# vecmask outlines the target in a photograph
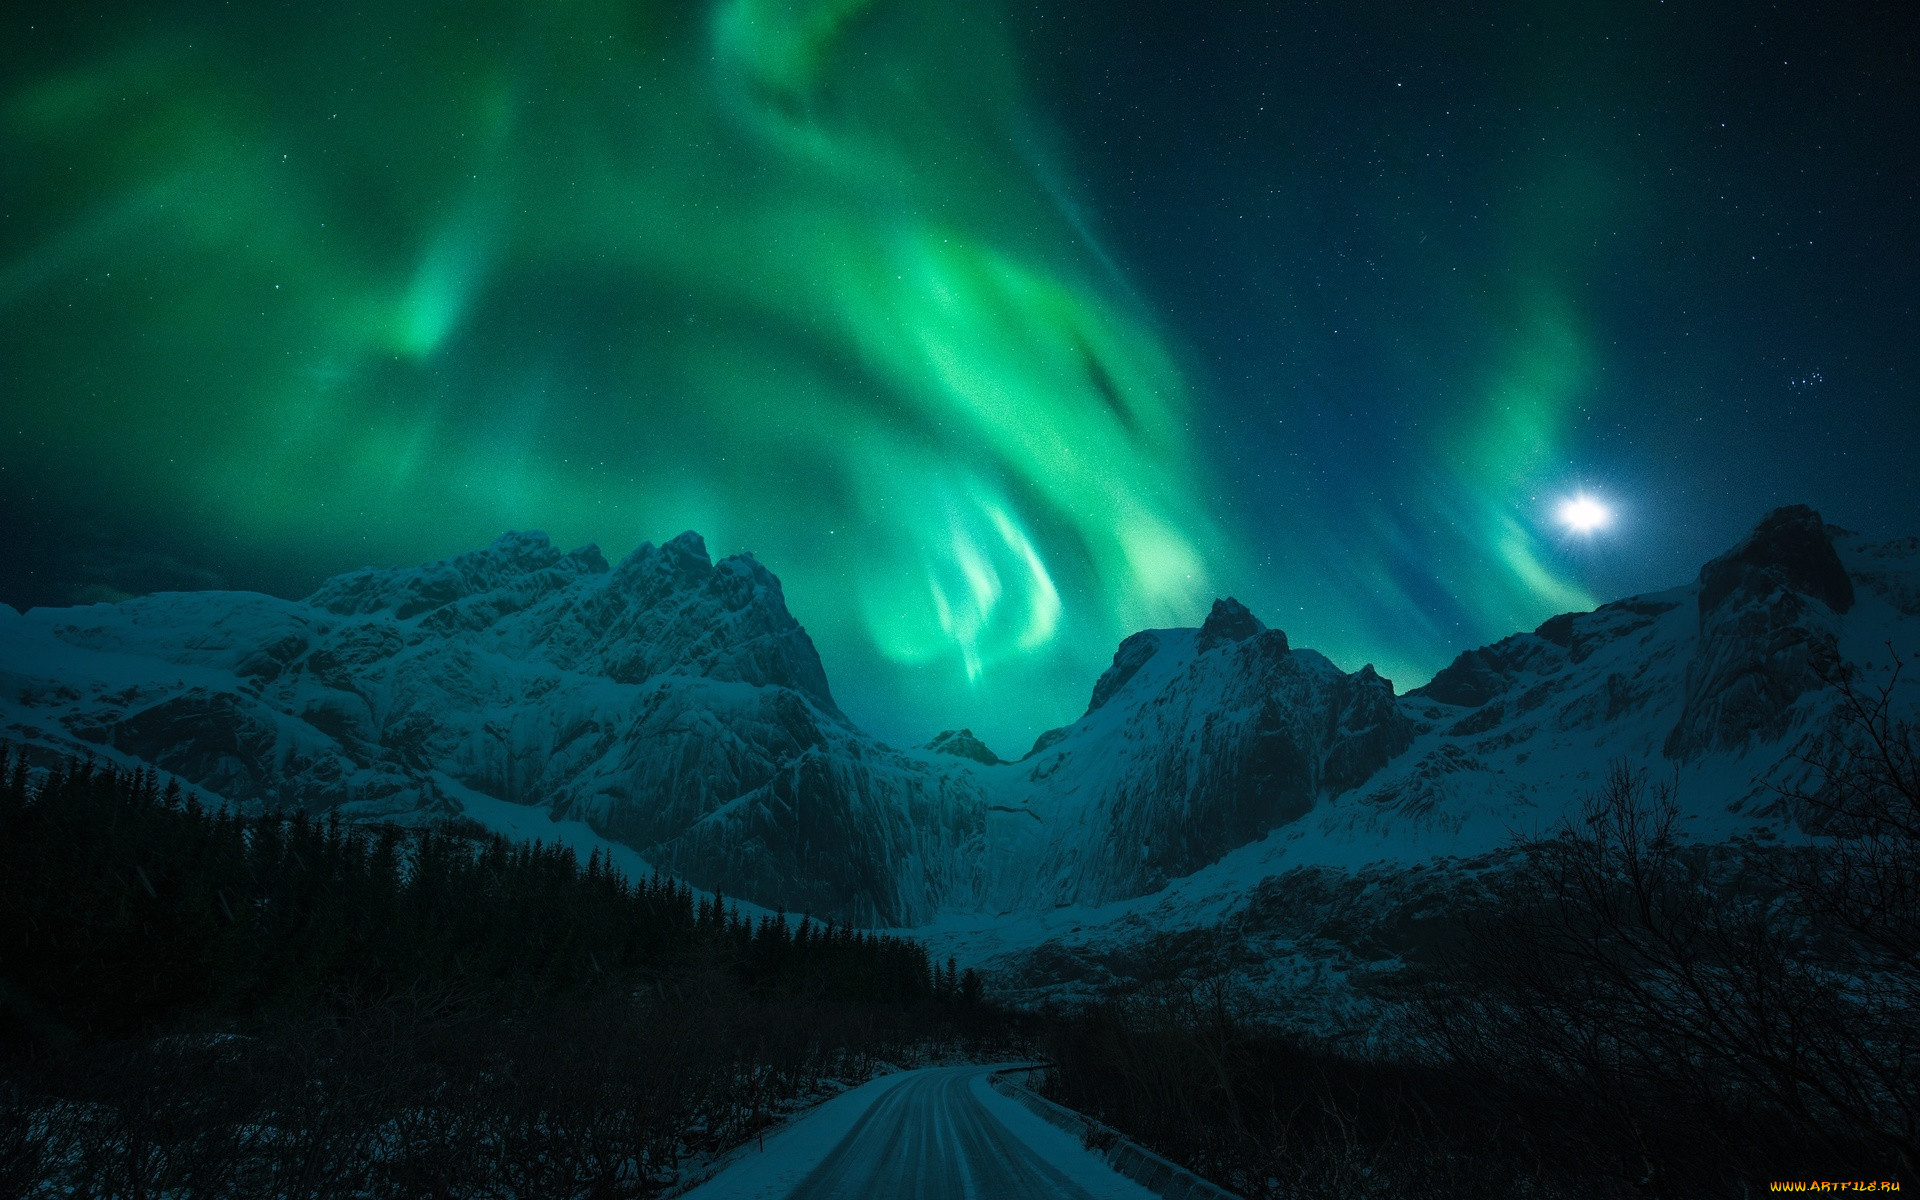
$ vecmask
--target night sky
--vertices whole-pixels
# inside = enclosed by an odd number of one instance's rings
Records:
[[[1145,626],[1194,623],[1225,593],[1350,670],[1368,661],[1407,688],[1465,648],[1626,593],[1677,585],[1779,503],[1811,502],[1833,522],[1893,537],[1920,529],[1920,6],[1881,4],[992,4],[979,0],[588,0],[392,4],[28,1],[0,18],[0,599],[19,607],[224,585],[300,596],[333,571],[441,558],[527,527],[617,555],[694,527],[717,555],[750,549],[781,577],[851,715],[901,742],[968,724],[1005,755],[1077,714],[1120,637]],[[1582,533],[1559,517],[1580,496],[1610,518]]]

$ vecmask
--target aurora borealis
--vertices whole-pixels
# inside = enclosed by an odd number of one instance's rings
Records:
[[[955,0],[556,0],[371,6],[184,3],[14,6],[0,46],[0,490],[9,511],[3,600],[26,605],[209,583],[299,593],[333,570],[442,557],[523,527],[619,553],[694,527],[718,554],[750,549],[781,577],[850,714],[902,741],[969,724],[1005,755],[1076,714],[1118,639],[1143,626],[1197,622],[1215,595],[1235,593],[1300,643],[1415,684],[1461,649],[1620,593],[1678,583],[1774,503],[1812,501],[1836,521],[1918,532],[1914,22],[1886,5],[1750,19],[1740,7],[1472,5],[1408,18],[1399,6],[996,6]],[[1553,514],[1582,490],[1616,510],[1613,529],[1571,540]]]

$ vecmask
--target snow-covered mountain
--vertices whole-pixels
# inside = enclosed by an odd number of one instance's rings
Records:
[[[233,802],[342,811],[357,818],[416,821],[465,812],[487,820],[490,800],[538,807],[638,850],[653,866],[731,895],[877,923],[922,921],[960,883],[980,836],[982,799],[967,779],[890,750],[851,726],[835,705],[812,641],[787,611],[778,581],[748,555],[711,562],[698,535],[687,533],[659,547],[644,545],[611,569],[593,546],[562,554],[541,534],[506,534],[487,549],[414,569],[360,571],[329,580],[303,602],[242,593],[171,593],[79,609],[0,611],[0,692],[6,736],[47,748],[82,748],[156,766]]]
[[[1736,547],[1706,565],[1692,584],[1550,619],[1536,629],[1462,654],[1428,684],[1392,702],[1394,713],[1369,724],[1359,771],[1322,787],[1311,809],[1143,896],[1043,910],[1006,904],[982,914],[948,913],[929,932],[940,950],[994,968],[1008,990],[1036,995],[1074,989],[1094,992],[1159,973],[1218,968],[1226,961],[1321,1021],[1400,963],[1445,940],[1458,899],[1503,862],[1515,837],[1543,833],[1576,812],[1612,763],[1622,762],[1676,785],[1688,831],[1704,840],[1793,838],[1798,832],[1777,791],[1805,781],[1810,771],[1798,755],[1826,730],[1835,695],[1825,681],[1844,662],[1872,689],[1889,678],[1897,654],[1910,664],[1893,699],[1898,712],[1920,712],[1920,538],[1878,542],[1824,524],[1810,508],[1777,509]],[[1158,707],[1179,694],[1162,676],[1145,684]],[[1169,666],[1192,672],[1206,655],[1182,649]]]
[[[1094,688],[1087,712],[1073,725],[1043,733],[1020,763],[975,770],[994,803],[989,807],[985,903],[994,912],[1037,906],[1094,905],[1149,893],[1302,816],[1323,796],[1339,794],[1364,782],[1411,742],[1413,726],[1396,702],[1391,684],[1368,667],[1347,675],[1316,651],[1292,649],[1284,632],[1267,628],[1234,599],[1219,600],[1201,629],[1146,630],[1125,640]]]
[[[691,532],[609,566],[593,547],[563,553],[540,534],[507,534],[489,548],[419,568],[351,572],[299,602],[246,593],[167,593],[91,608],[0,610],[0,736],[42,752],[79,750],[156,766],[234,803],[338,809],[356,818],[418,821],[459,813],[524,831],[528,814],[585,825],[693,884],[777,907],[922,928],[975,960],[1046,942],[1055,956],[1143,930],[1200,926],[1253,903],[1298,869],[1374,869],[1487,852],[1566,813],[1617,757],[1677,773],[1696,829],[1715,838],[1780,825],[1765,786],[1824,717],[1823,664],[1920,650],[1920,550],[1914,539],[1878,544],[1827,526],[1810,509],[1780,509],[1688,586],[1569,615],[1463,655],[1424,687],[1402,697],[1368,666],[1349,674],[1223,599],[1200,629],[1142,631],[1123,642],[1078,722],[1044,734],[1019,762],[1005,762],[964,729],[902,751],[862,733],[836,707],[813,643],[787,611],[777,579],[745,554],[713,563]]]

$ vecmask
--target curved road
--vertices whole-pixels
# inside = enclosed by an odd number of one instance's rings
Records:
[[[1150,1200],[1151,1194],[1114,1172],[1077,1142],[987,1086],[991,1067],[965,1066],[910,1071],[870,1084],[824,1107],[818,1119],[802,1121],[769,1142],[764,1155],[750,1153],[686,1198],[779,1197],[788,1200]]]

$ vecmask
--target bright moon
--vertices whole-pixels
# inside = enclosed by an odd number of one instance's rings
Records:
[[[1609,509],[1597,501],[1585,495],[1578,495],[1563,502],[1558,511],[1560,522],[1576,533],[1589,534],[1605,526],[1610,522],[1612,515]]]

